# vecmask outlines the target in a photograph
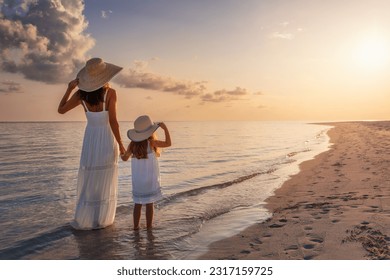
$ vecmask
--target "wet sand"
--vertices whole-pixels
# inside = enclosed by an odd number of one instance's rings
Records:
[[[319,155],[314,159],[300,164],[301,172],[293,176],[267,200],[267,207],[273,214],[272,218],[248,228],[236,236],[213,243],[200,259],[264,259],[271,260],[308,259],[345,260],[390,259],[390,120],[380,122],[358,122],[332,123],[333,128],[328,131],[332,145],[330,150]]]

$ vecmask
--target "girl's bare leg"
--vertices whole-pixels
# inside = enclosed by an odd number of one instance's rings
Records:
[[[148,203],[150,204],[146,204],[146,217],[147,225],[147,229],[151,229],[153,224],[154,208],[154,204],[152,203]]]
[[[140,219],[141,215],[142,204],[135,204],[134,207],[133,214],[133,218],[134,230],[138,230],[139,228]]]

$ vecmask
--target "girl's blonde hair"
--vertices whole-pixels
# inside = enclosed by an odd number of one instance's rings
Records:
[[[148,158],[148,152],[147,154],[148,146],[148,142],[151,140],[157,140],[157,136],[154,132],[149,138],[144,140],[140,142],[137,142],[131,141],[130,145],[130,149],[133,156],[134,157],[138,159],[144,159]],[[155,152],[156,156],[160,156],[160,149],[156,147],[153,147],[153,151]]]

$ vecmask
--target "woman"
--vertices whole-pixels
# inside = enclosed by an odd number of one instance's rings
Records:
[[[116,112],[116,104],[117,100],[116,91],[109,87],[108,83],[122,68],[112,64],[103,62],[101,58],[93,58],[87,61],[86,65],[78,74],[76,79],[69,82],[68,87],[58,107],[58,113],[63,114],[80,105],[84,108],[87,119],[87,125],[85,131],[81,155],[77,186],[77,203],[74,221],[70,224],[76,229],[97,229],[106,227],[113,224],[116,212],[118,176],[118,144],[121,155],[125,152],[120,135]],[[68,98],[77,85],[79,89],[70,98]]]

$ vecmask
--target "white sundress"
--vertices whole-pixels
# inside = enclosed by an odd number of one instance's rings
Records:
[[[74,228],[85,230],[103,228],[113,224],[115,216],[117,203],[118,169],[118,158],[119,154],[118,145],[110,128],[108,111],[104,109],[100,112],[90,112],[84,102],[83,103],[86,110],[87,124],[84,136],[77,182],[77,203],[74,220],[71,224]],[[104,99],[104,108],[106,103]]]
[[[148,158],[144,159],[138,159],[133,157],[131,160],[132,180],[132,194],[134,203],[139,204],[146,204],[155,202],[162,199],[162,194],[160,184],[160,178],[159,163],[154,151],[153,152],[148,141]]]

